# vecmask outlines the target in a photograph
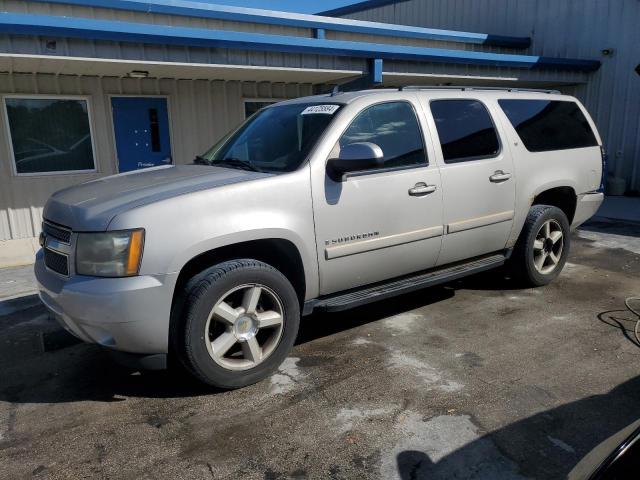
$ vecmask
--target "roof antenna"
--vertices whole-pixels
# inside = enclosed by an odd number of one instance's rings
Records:
[[[332,90],[332,91],[330,95],[332,97],[336,96],[340,93],[339,86],[340,85],[335,85]]]

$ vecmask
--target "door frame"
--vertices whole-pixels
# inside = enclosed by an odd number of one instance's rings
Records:
[[[114,154],[113,157],[115,165],[115,171],[117,174],[121,173],[119,169],[119,164],[116,138],[113,112],[112,99],[115,98],[160,98],[166,100],[167,108],[167,117],[169,129],[170,142],[170,152],[172,161],[170,165],[176,165],[174,151],[174,132],[172,118],[172,113],[171,96],[162,94],[146,94],[142,95],[134,94],[108,94],[107,96],[108,116],[110,120],[109,127],[111,131],[111,137],[113,150]]]

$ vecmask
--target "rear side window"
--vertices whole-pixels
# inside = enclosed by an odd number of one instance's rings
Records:
[[[401,167],[426,164],[426,158],[422,134],[416,115],[412,106],[406,102],[390,102],[373,105],[360,112],[340,138],[339,143],[341,148],[351,143],[370,142],[379,146],[383,150],[385,168]]]
[[[500,150],[500,144],[497,133],[490,115],[485,106],[480,101],[474,100],[461,99],[457,100],[435,100],[430,103],[431,109],[436,125],[445,163],[454,163],[492,157],[496,156]]]
[[[581,110],[575,102],[566,101],[528,100],[503,99],[498,102],[515,129],[524,145],[530,152],[539,152],[589,147],[598,145],[596,138],[587,120]]]

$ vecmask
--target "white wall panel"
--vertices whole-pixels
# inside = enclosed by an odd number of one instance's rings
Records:
[[[0,241],[38,236],[43,206],[50,195],[57,190],[82,182],[118,172],[110,108],[110,95],[162,95],[168,97],[171,135],[174,163],[181,164],[190,163],[196,155],[202,153],[244,119],[244,98],[254,98],[259,97],[280,99],[296,97],[312,94],[312,85],[259,83],[253,82],[157,79],[144,79],[17,74],[0,76],[0,96],[14,93],[84,95],[89,96],[97,173],[32,176],[15,176],[12,171],[11,158],[4,115],[0,115]]]

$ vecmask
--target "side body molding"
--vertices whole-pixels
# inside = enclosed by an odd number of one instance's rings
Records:
[[[375,238],[339,245],[330,246],[325,249],[325,256],[327,260],[380,249],[399,245],[440,236],[444,233],[444,227],[440,225],[423,229]]]
[[[489,215],[468,219],[447,224],[447,233],[453,233],[503,222],[512,220],[514,217],[514,210],[510,210]]]

